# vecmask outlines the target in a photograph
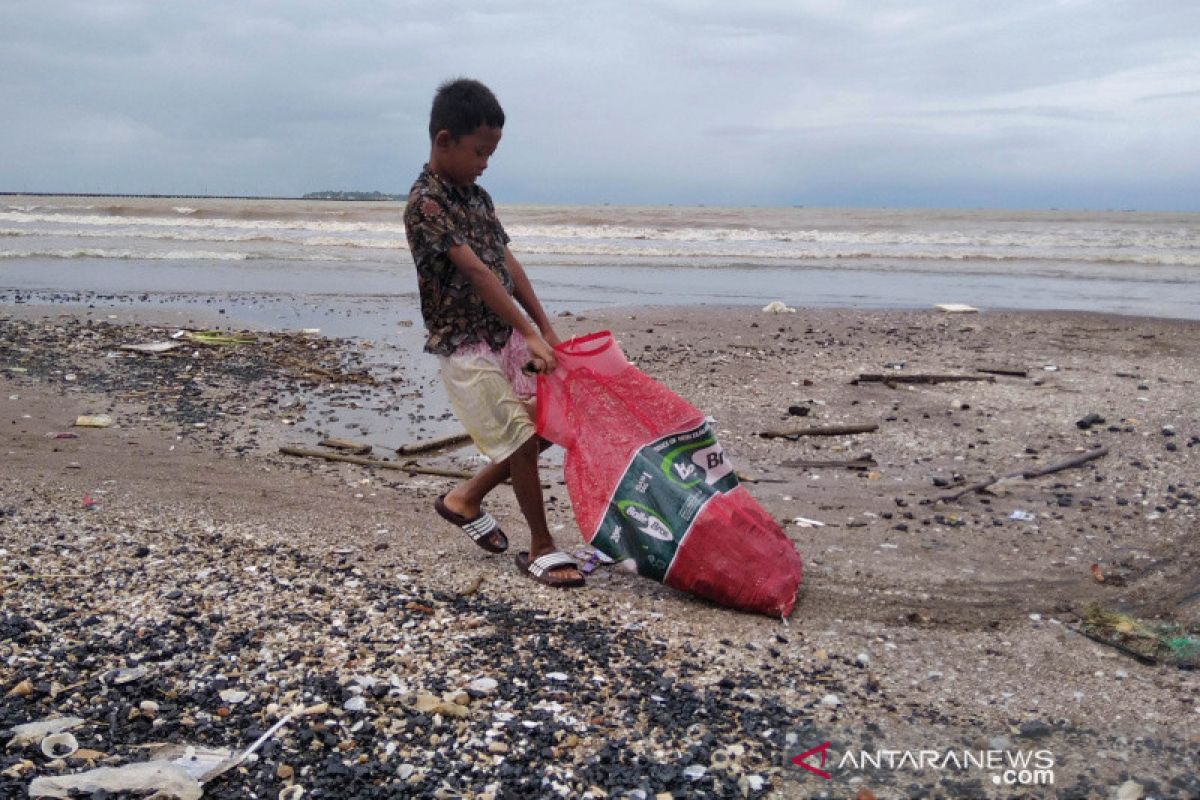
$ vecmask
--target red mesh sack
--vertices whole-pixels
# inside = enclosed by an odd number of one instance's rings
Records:
[[[610,332],[605,331],[566,341],[555,348],[558,365],[553,374],[538,376],[537,429],[539,435],[565,448],[564,476],[579,528],[586,542],[615,560],[621,567],[732,608],[776,616],[790,615],[802,576],[801,558],[776,521],[742,487],[703,413],[627,361]]]

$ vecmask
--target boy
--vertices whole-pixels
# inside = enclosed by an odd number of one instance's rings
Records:
[[[492,553],[505,552],[509,541],[490,514],[480,509],[486,494],[510,477],[517,501],[530,529],[530,551],[516,555],[518,568],[543,584],[561,587],[580,586],[584,579],[575,562],[555,548],[546,520],[537,462],[542,442],[536,435],[533,422],[534,379],[522,369],[531,362],[544,372],[555,368],[553,345],[560,343],[524,271],[507,246],[509,238],[501,226],[488,193],[475,183],[500,141],[505,115],[493,93],[479,81],[460,79],[441,84],[434,98],[429,125],[431,148],[429,161],[410,191],[404,217],[407,238],[417,270],[422,313],[428,334],[424,350],[440,357],[442,380],[456,415],[479,449],[493,462],[470,479],[435,500],[436,513],[464,530],[477,544]]]

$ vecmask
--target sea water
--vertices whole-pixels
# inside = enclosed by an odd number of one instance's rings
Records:
[[[1163,317],[1200,318],[1200,213],[869,209],[551,206],[499,205],[498,212],[545,305],[553,312],[611,306],[730,304],[761,305],[774,300],[801,307],[921,308],[949,302],[1008,309],[1075,309]],[[395,312],[412,322],[417,284],[402,225],[403,203],[269,199],[0,196],[0,292],[30,294],[137,295],[149,301],[214,295],[236,302],[252,295],[300,308],[366,299],[408,310]]]

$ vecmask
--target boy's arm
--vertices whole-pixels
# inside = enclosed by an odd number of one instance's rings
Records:
[[[552,346],[539,333],[539,328],[549,329],[548,322],[544,328],[540,321],[537,327],[525,316],[497,278],[467,244],[458,244],[450,247],[448,254],[451,261],[460,272],[466,276],[485,304],[526,339],[531,356],[544,362],[546,372],[553,371],[556,365]],[[522,270],[521,278],[531,296],[532,291]],[[546,317],[537,304],[542,321]],[[535,296],[533,302],[538,303]],[[516,289],[516,275],[514,281]]]
[[[506,245],[505,250],[506,265],[513,280],[514,286],[514,296],[517,301],[526,311],[537,326],[545,340],[552,346],[560,344],[560,340],[553,328],[522,266],[510,249]]]

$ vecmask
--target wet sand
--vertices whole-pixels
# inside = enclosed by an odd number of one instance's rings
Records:
[[[261,757],[206,786],[206,797],[266,796],[295,781],[316,794],[498,797],[566,792],[568,796],[852,796],[865,787],[880,797],[1105,797],[1132,779],[1151,797],[1196,796],[1200,721],[1196,672],[1142,663],[1074,632],[1090,605],[1200,629],[1197,372],[1200,323],[1077,313],[812,310],[770,315],[751,308],[659,308],[570,314],[556,319],[563,336],[611,328],[636,364],[716,418],[721,442],[757,498],[794,539],[807,569],[797,609],[787,622],[729,612],[638,578],[599,569],[580,592],[551,592],[518,575],[509,558],[489,556],[431,512],[450,480],[280,456],[284,442],[313,447],[323,432],[373,438],[338,416],[404,415],[414,436],[453,426],[417,358],[358,339],[314,343],[313,360],[297,360],[294,335],[242,356],[208,350],[168,357],[124,355],[117,345],[230,320],[210,311],[134,306],[122,309],[6,308],[0,316],[0,392],[6,432],[0,520],[6,629],[0,655],[3,727],[59,713],[80,716],[79,744],[123,762],[142,758],[135,746],[156,740],[242,747],[293,704],[329,703],[330,711],[290,722]],[[963,749],[1053,753],[1054,789],[995,784],[996,770],[838,768],[829,783],[788,760],[824,740],[837,752]],[[1084,465],[939,503],[938,497],[990,476],[1043,467],[1101,445],[1108,454]],[[57,770],[33,745],[4,752],[0,790],[24,792],[30,778]],[[545,470],[551,523],[562,546],[581,545],[553,457]],[[499,684],[444,715],[419,710],[421,693],[449,696],[484,676]],[[851,383],[860,373],[968,375],[993,379],[924,384]],[[875,423],[867,434],[763,439],[764,430]],[[500,489],[489,505],[519,548],[526,542],[511,493]],[[144,665],[152,676],[117,687],[101,678],[111,669]],[[421,463],[469,471],[480,463],[465,449]],[[77,414],[111,414],[113,428],[70,428]],[[866,470],[803,465],[870,456]],[[218,695],[231,686],[251,697],[231,705]],[[359,373],[374,382],[331,381]],[[1090,413],[1105,421],[1079,428]]]

